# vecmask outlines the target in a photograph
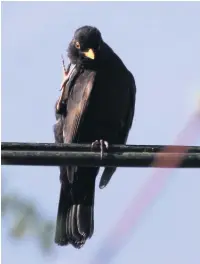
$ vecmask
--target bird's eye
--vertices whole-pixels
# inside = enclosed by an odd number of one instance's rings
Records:
[[[80,49],[80,45],[78,41],[75,42],[75,47],[78,49]]]

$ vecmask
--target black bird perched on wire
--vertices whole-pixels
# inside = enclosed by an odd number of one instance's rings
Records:
[[[131,127],[134,115],[136,89],[134,77],[116,54],[103,40],[100,32],[97,28],[89,26],[85,26],[76,30],[73,38],[68,47],[67,53],[70,63],[65,73],[64,79],[62,85],[62,93],[56,105],[56,112],[57,122],[54,127],[54,131],[56,142],[65,143],[91,143],[91,148],[101,148],[100,159],[110,144],[125,144]],[[57,219],[55,241],[58,245],[65,245],[70,244],[77,248],[79,248],[85,244],[86,240],[92,236],[94,229],[94,203],[95,181],[97,175],[99,171],[99,167],[76,167],[69,166],[60,168],[60,172],[61,188]],[[117,168],[110,167],[104,169],[100,183],[100,188],[104,188]]]

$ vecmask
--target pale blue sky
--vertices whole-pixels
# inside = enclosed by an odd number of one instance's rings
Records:
[[[3,2],[2,7],[2,141],[53,142],[52,126],[54,122],[54,104],[59,94],[58,90],[61,82],[61,61],[60,56],[64,51],[76,28],[86,24],[94,25],[100,29],[105,40],[117,53],[135,76],[137,87],[137,98],[135,120],[129,138],[129,144],[172,144],[177,134],[183,127],[194,108],[195,95],[200,89],[200,3],[176,3],[170,2],[166,3],[96,2],[19,3]],[[133,233],[129,242],[112,262],[114,264],[128,263],[147,264],[167,264],[171,263],[182,264],[200,264],[200,258],[200,194],[199,190],[200,182],[200,170],[186,170],[181,169],[173,172],[166,188],[147,211],[144,217]],[[120,168],[116,173],[110,185],[104,190],[96,189],[95,222],[95,234],[86,244],[84,248],[78,251],[70,247],[60,248],[56,247],[57,254],[56,259],[43,258],[34,240],[30,238],[18,244],[3,236],[3,264],[7,263],[70,264],[85,263],[92,258],[109,230],[118,220],[124,209],[141,187],[151,175],[152,169],[130,169]],[[56,219],[59,190],[58,168],[26,167],[20,167],[5,167],[4,172],[13,189],[34,200],[49,219]],[[200,145],[200,139],[195,142],[191,141],[191,144]]]

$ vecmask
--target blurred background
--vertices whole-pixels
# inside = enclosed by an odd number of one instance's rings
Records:
[[[2,9],[2,129],[2,141],[35,142],[53,142],[54,104],[60,94],[59,90],[61,81],[61,53],[65,54],[65,50],[76,28],[85,25],[93,25],[99,28],[104,39],[121,58],[136,78],[137,94],[135,120],[128,140],[128,144],[173,144],[180,130],[184,127],[194,110],[200,88],[200,2],[51,2],[2,2]],[[153,169],[119,168],[107,188],[99,190],[97,181],[95,205],[95,234],[80,251],[70,247],[58,247],[53,242],[60,185],[58,168],[48,167],[2,166],[2,263],[9,263],[54,263],[58,264],[67,263],[73,264],[89,262],[101,246],[106,235],[117,222],[130,202],[140,192],[142,187],[151,177]],[[199,203],[200,169],[177,169],[172,171],[161,192],[147,209],[141,220],[134,230],[130,230],[129,239],[117,256],[112,259],[112,263],[163,264],[173,263],[190,264],[200,264],[200,208]],[[200,145],[200,138],[181,143],[191,145]]]

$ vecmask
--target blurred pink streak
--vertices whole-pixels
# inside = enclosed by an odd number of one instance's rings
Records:
[[[127,241],[128,236],[133,229],[137,224],[145,211],[152,203],[165,186],[168,179],[170,175],[171,169],[156,169],[151,177],[143,187],[140,191],[136,197],[134,197],[131,203],[127,208],[119,221],[116,226],[105,239],[97,252],[91,262],[95,264],[99,263],[104,264],[102,263],[108,264],[119,252],[123,247]],[[180,145],[182,144],[189,145],[193,141],[195,141],[200,134],[200,113],[196,111],[191,117],[183,130],[178,134],[177,138],[174,143],[176,145]],[[159,167],[159,165],[164,164],[171,167],[177,167],[181,162],[184,154],[175,159],[166,161],[160,158],[160,153],[157,153],[154,160],[152,164]],[[180,152],[187,152],[188,148],[185,146],[177,147],[179,146],[174,146],[172,147],[167,147],[161,151],[164,152],[169,152],[173,153]]]

